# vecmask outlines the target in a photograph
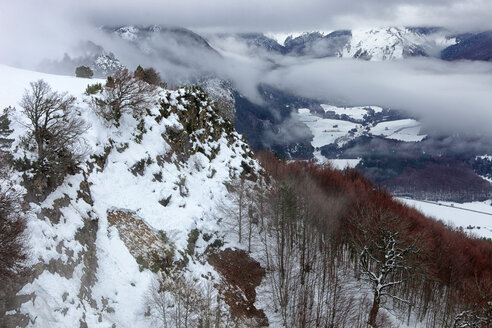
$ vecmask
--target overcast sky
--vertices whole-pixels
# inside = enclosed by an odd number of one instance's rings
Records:
[[[411,1],[389,0],[240,0],[182,0],[178,1],[124,0],[0,0],[0,62],[20,67],[33,67],[45,58],[59,58],[81,40],[93,39],[94,27],[103,25],[158,24],[186,27],[198,32],[233,32],[237,31],[290,32],[394,26],[441,26],[458,32],[492,30],[492,0],[421,0]],[[287,63],[283,69],[267,72],[264,61],[247,57],[205,64],[203,57],[199,61],[200,66],[206,64],[234,82],[241,91],[254,98],[257,82],[269,82],[306,96],[339,98],[353,104],[380,105],[408,110],[438,121],[443,114],[457,125],[480,126],[487,130],[492,124],[490,109],[492,93],[492,69],[490,63],[472,63],[452,64],[431,60],[380,63],[327,60]],[[146,64],[165,69],[166,63],[154,62]],[[236,45],[231,49],[243,55],[248,52]],[[128,52],[108,48],[121,58]],[[190,51],[184,51],[182,56],[187,56]]]
[[[492,29],[492,0],[417,0],[413,1],[391,0],[360,0],[356,1],[340,0],[187,0],[176,1],[162,0],[87,0],[83,1],[69,0],[1,0],[0,11],[2,30],[10,30],[23,26],[33,26],[63,21],[71,25],[89,23],[98,24],[132,24],[136,23],[147,24],[151,23],[177,25],[194,29],[248,30],[281,32],[362,27],[374,27],[391,25],[406,26],[413,25],[442,26],[454,29],[479,30]]]
[[[16,60],[18,66],[26,66],[27,57],[41,53],[47,57],[59,56],[83,36],[90,36],[94,27],[103,25],[160,24],[186,27],[198,32],[218,31],[223,32],[250,31],[286,33],[319,30],[347,29],[388,26],[441,26],[458,31],[472,31],[492,29],[492,0],[417,0],[413,1],[391,0],[361,0],[357,1],[339,0],[174,0],[83,0],[0,0],[0,41],[4,49],[0,54],[0,62]]]

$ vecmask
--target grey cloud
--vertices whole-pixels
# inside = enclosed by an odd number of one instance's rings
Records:
[[[173,52],[169,56],[143,55],[130,44],[107,36],[95,28],[99,25],[148,24],[156,23],[182,26],[205,31],[292,31],[386,25],[442,25],[453,28],[470,29],[492,29],[492,3],[488,0],[461,1],[436,0],[407,2],[390,0],[338,1],[333,0],[281,1],[277,0],[265,1],[256,0],[239,2],[227,0],[205,1],[192,0],[155,2],[150,0],[136,1],[109,0],[104,2],[92,0],[81,2],[54,0],[36,1],[3,1],[0,7],[0,41],[3,46],[0,56],[0,62],[31,68],[45,58],[56,59],[76,48],[81,40],[91,40],[112,52],[131,68],[138,64],[155,67],[161,71],[164,79],[186,80],[207,71],[229,80],[249,98],[261,103],[257,90],[258,83],[267,83],[290,90],[306,97],[320,98],[340,104],[359,105],[371,104],[406,110],[436,124],[453,128],[481,126],[485,132],[492,124],[492,63],[446,63],[431,59],[418,59],[390,62],[371,62],[335,59],[306,60],[269,55],[252,56],[248,47],[234,39],[212,40],[221,52],[221,57],[204,55],[175,44],[169,48],[169,39],[153,40],[157,49]],[[179,65],[168,58],[180,58],[183,63]]]
[[[448,63],[433,59],[424,58],[399,61],[374,62],[334,59],[310,60],[273,71],[264,78],[264,82],[276,85],[306,97],[311,97],[346,105],[377,105],[406,111],[421,118],[435,126],[444,126],[448,129],[464,130],[481,128],[484,133],[490,134],[492,123],[492,63],[464,62]]]
[[[113,0],[105,1],[87,0],[85,5],[80,5],[81,11],[100,24],[105,24],[109,21],[126,20],[122,23],[143,23],[170,24],[196,28],[207,28],[232,29],[264,31],[268,29],[285,31],[324,28],[350,28],[361,25],[437,25],[482,28],[486,25],[491,26],[492,4],[486,0],[430,0],[426,1],[380,0],[347,1],[333,0],[268,0],[233,1],[227,0],[201,1],[197,0],[173,1],[162,1],[158,2],[150,0],[136,1],[119,1]]]
[[[0,40],[4,48],[0,55],[0,62],[32,67],[33,55],[40,57],[60,57],[82,38],[94,40],[94,27],[103,25],[150,24],[158,24],[186,27],[201,33],[206,31],[223,32],[247,31],[245,32],[293,32],[315,30],[349,29],[359,27],[397,26],[406,25],[442,26],[461,31],[492,29],[492,2],[488,0],[419,0],[410,2],[401,0],[372,0],[352,1],[330,0],[268,0],[233,1],[227,0],[201,1],[197,0],[169,1],[143,0],[139,1],[121,0],[95,0],[77,1],[55,0],[26,0],[22,1],[2,1],[0,5]]]

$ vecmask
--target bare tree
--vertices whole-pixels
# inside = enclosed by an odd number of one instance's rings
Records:
[[[26,90],[20,102],[23,112],[29,120],[27,127],[31,132],[37,146],[38,157],[42,160],[48,157],[66,151],[70,151],[73,160],[77,155],[75,148],[82,135],[88,127],[84,121],[76,115],[74,109],[75,97],[70,96],[66,93],[60,93],[53,91],[49,85],[43,80],[30,83],[30,90]]]
[[[253,190],[251,185],[243,178],[238,178],[231,181],[227,186],[227,187],[230,192],[231,204],[218,204],[219,210],[223,215],[232,219],[230,223],[233,227],[233,229],[237,231],[239,244],[243,242],[243,238],[246,232],[247,233],[248,249],[249,253],[251,250],[251,244],[253,228],[253,223],[257,221],[257,215],[256,211],[253,207]]]
[[[20,170],[29,171],[33,175],[28,179],[24,179],[24,185],[28,191],[27,197],[38,202],[47,196],[47,192],[53,189],[62,182],[67,174],[73,174],[77,171],[78,165],[86,153],[86,145],[82,136],[89,126],[77,114],[75,110],[75,98],[65,93],[54,92],[49,85],[42,80],[30,83],[30,89],[26,90],[20,102],[28,121],[25,125],[29,132],[26,139],[25,145],[29,150],[32,140],[36,145],[38,160],[32,161],[26,158],[16,161],[16,165]]]
[[[225,306],[224,305],[212,283],[210,282],[203,284],[191,278],[179,274],[175,276],[167,276],[161,275],[154,279],[146,295],[147,316],[150,316],[156,326],[163,327],[172,327],[181,328],[192,327],[209,328],[230,327],[230,315],[221,309]]]
[[[351,221],[356,229],[353,238],[355,246],[359,251],[359,267],[361,278],[370,283],[373,294],[373,302],[369,315],[368,324],[373,327],[377,327],[377,317],[383,297],[388,297],[399,302],[410,303],[391,292],[392,288],[403,283],[412,271],[416,271],[414,258],[419,252],[417,245],[418,238],[405,235],[405,222],[382,208],[366,207],[359,207]]]
[[[473,328],[492,327],[492,301],[487,302],[487,307],[479,308],[472,310],[463,311],[456,316],[454,324],[454,328]]]
[[[152,103],[153,99],[153,95],[156,89],[154,86],[137,77],[125,70],[117,71],[113,76],[108,78],[101,97],[95,97],[93,102],[96,113],[102,117],[118,126],[120,118],[124,113],[131,112],[135,118],[140,118],[144,112]]]
[[[166,328],[170,326],[170,310],[173,306],[173,301],[170,294],[166,292],[165,288],[165,284],[162,278],[160,277],[152,280],[149,290],[147,292],[145,299],[145,303],[148,309],[147,315],[150,316],[156,325],[162,327]]]

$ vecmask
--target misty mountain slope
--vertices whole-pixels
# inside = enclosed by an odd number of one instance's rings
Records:
[[[343,57],[349,57],[380,61],[384,60],[399,59],[410,56],[425,56],[426,54],[418,42],[423,40],[412,40],[417,36],[406,29],[389,28],[387,29],[377,29],[366,31],[353,31],[350,44],[345,48]]]
[[[442,49],[451,44],[453,44],[453,40],[446,39],[444,33],[439,30],[432,30],[414,29],[394,27],[370,29],[356,29],[351,31],[343,30],[337,31],[324,35],[318,32],[308,33],[295,38],[290,37],[286,39],[285,44],[286,48],[289,49],[288,53],[298,55],[307,55],[317,57],[330,57],[357,58],[376,61],[400,59],[418,56],[436,56]]]
[[[466,34],[455,38],[459,41],[454,45],[452,45],[443,50],[440,55],[441,59],[448,60],[460,60],[460,59],[489,61],[492,60],[492,31],[487,31],[476,34]]]
[[[26,71],[0,66],[2,91],[1,106],[15,106],[28,82],[43,78],[56,90],[69,92],[77,97],[77,111],[91,126],[84,135],[88,148],[86,160],[77,174],[66,177],[63,183],[39,203],[30,202],[27,217],[29,235],[30,265],[34,270],[32,278],[19,291],[18,307],[8,309],[7,320],[32,327],[67,327],[71,326],[106,327],[113,325],[120,327],[148,327],[151,323],[145,315],[146,294],[155,275],[146,268],[153,263],[151,256],[153,250],[165,251],[177,263],[182,261],[189,270],[187,275],[199,280],[208,275],[209,279],[219,279],[218,274],[207,262],[189,259],[186,250],[190,248],[190,231],[199,232],[190,252],[199,254],[211,249],[210,243],[236,245],[235,240],[226,236],[225,228],[216,221],[216,206],[228,202],[225,182],[242,174],[244,169],[254,173],[258,168],[241,136],[211,108],[205,95],[198,89],[161,90],[154,100],[155,104],[140,123],[130,115],[122,115],[120,128],[109,126],[90,109],[91,98],[82,94],[87,84],[102,81],[50,75]],[[21,123],[24,119],[18,110],[10,113],[13,143],[11,151],[15,158],[34,155],[17,146],[26,130]],[[188,141],[182,143],[173,137],[174,133],[182,134]],[[22,177],[17,173],[17,183],[21,183]],[[196,113],[196,118],[187,113]]]
[[[236,35],[241,39],[245,41],[248,46],[254,49],[261,50],[266,50],[267,52],[271,52],[279,54],[285,54],[288,50],[284,46],[280,45],[277,41],[273,39],[268,37],[261,33],[243,33]]]
[[[324,35],[318,32],[304,34],[294,38],[290,36],[286,38],[284,43],[286,51],[291,55],[302,56],[307,55],[317,57],[330,57],[334,56],[338,57],[342,56],[342,50],[350,40],[352,36],[351,31],[336,31],[326,35]]]
[[[192,46],[199,48],[203,48],[211,52],[215,52],[215,51],[204,38],[188,29],[177,27],[168,27],[156,25],[148,26],[140,26],[131,25],[127,26],[123,26],[113,28],[109,27],[102,27],[103,31],[117,35],[121,38],[128,41],[138,43],[152,38],[156,36],[162,36],[165,38],[173,38],[179,45]]]
[[[307,126],[294,115],[296,107],[310,107],[314,109],[321,109],[317,101],[308,98],[300,97],[292,93],[283,91],[269,85],[260,85],[257,91],[261,94],[261,104],[253,102],[238,92],[234,92],[235,98],[236,113],[235,120],[235,126],[239,133],[243,133],[253,149],[257,151],[267,149],[271,150],[282,157],[302,159],[312,159],[313,149],[310,140],[314,137]]]
[[[69,54],[66,52],[61,60],[43,60],[37,67],[42,71],[56,74],[73,75],[77,66],[89,66],[93,71],[95,77],[100,77],[104,78],[109,75],[111,75],[116,71],[124,69],[125,67],[115,55],[111,52],[106,51],[103,46],[98,45],[91,41],[80,42]]]
[[[145,58],[145,62],[152,63],[156,62],[155,66],[159,66],[166,62],[168,66],[173,65],[180,66],[191,69],[197,69],[199,74],[193,78],[200,78],[200,74],[206,74],[207,72],[207,66],[210,61],[214,61],[220,60],[220,54],[201,36],[187,29],[179,27],[169,27],[157,25],[146,26],[134,25],[114,27],[102,27],[101,30],[116,41],[122,41],[125,43],[117,42],[118,47],[127,48],[127,46],[136,47],[141,53],[141,57]],[[129,60],[134,60],[130,53]],[[123,58],[129,54],[122,53]]]
[[[314,58],[332,57],[355,58],[377,61],[400,59],[419,56],[425,56],[438,57],[441,50],[455,43],[454,38],[447,38],[445,30],[437,28],[415,28],[390,27],[386,28],[343,30],[339,30],[328,33],[316,32],[306,32],[296,36],[290,35],[281,44],[277,41],[262,34],[240,34],[238,38],[246,40],[247,44],[282,55],[315,57]]]

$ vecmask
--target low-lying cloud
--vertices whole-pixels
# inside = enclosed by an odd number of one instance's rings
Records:
[[[352,1],[330,0],[259,0],[241,1],[219,0],[206,1],[192,0],[177,1],[131,0],[87,0],[83,1],[47,0],[40,1],[36,0],[10,1],[5,0],[0,2],[0,41],[3,46],[0,56],[0,62],[27,67],[32,64],[32,56],[45,57],[62,56],[78,39],[91,36],[94,26],[107,26],[137,24],[149,25],[154,24],[186,27],[201,33],[206,31],[223,32],[278,32],[287,33],[318,30],[329,30],[392,26],[440,26],[457,31],[475,31],[492,29],[492,2],[488,0],[419,0],[410,2],[403,0],[372,0]]]
[[[489,134],[492,123],[492,63],[480,62],[448,62],[427,58],[380,62],[331,58],[313,59],[262,53],[233,38],[210,38],[211,44],[221,52],[218,56],[179,44],[168,38],[154,39],[151,48],[159,52],[148,53],[123,40],[110,37],[97,28],[98,25],[116,25],[132,23],[175,25],[194,28],[199,31],[284,31],[388,25],[438,25],[465,30],[492,28],[492,2],[487,0],[461,1],[430,0],[412,2],[387,0],[381,1],[365,0],[357,3],[331,0],[287,1],[249,1],[237,2],[222,0],[207,2],[192,0],[178,2],[132,1],[110,0],[104,2],[89,0],[75,6],[72,2],[57,0],[35,1],[3,1],[0,7],[0,43],[5,46],[0,53],[0,63],[29,68],[35,67],[44,59],[56,60],[77,48],[81,41],[91,40],[112,52],[130,69],[138,65],[153,66],[160,71],[166,80],[185,81],[203,75],[213,75],[229,80],[246,96],[257,103],[262,102],[256,88],[261,82],[306,97],[316,98],[328,103],[352,105],[375,105],[408,111],[437,127],[443,126],[447,129],[477,129]]]
[[[476,62],[444,62],[436,59],[422,58],[397,61],[371,62],[359,60],[347,60],[331,58],[301,62],[274,70],[265,75],[262,81],[307,97],[316,98],[340,105],[376,105],[406,111],[435,126],[449,129],[468,130],[472,128],[482,129],[484,133],[491,133],[492,121],[492,63]]]

